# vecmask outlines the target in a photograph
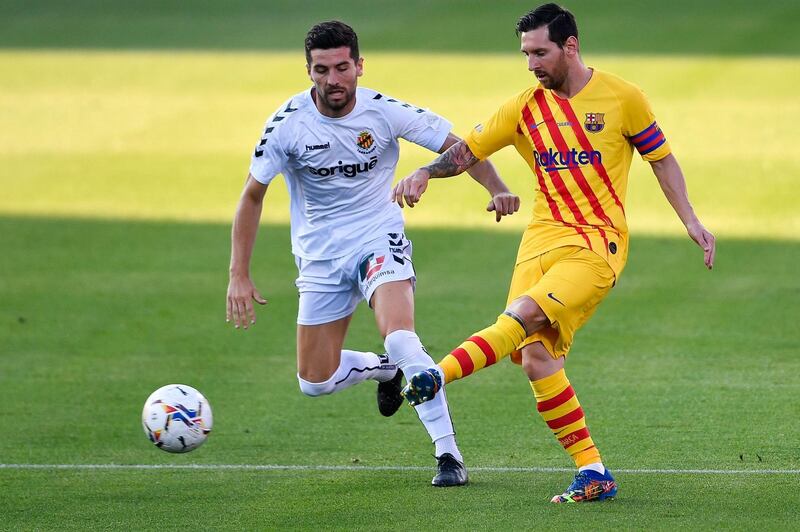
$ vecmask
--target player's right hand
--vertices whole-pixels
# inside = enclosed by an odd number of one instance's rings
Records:
[[[520,206],[520,198],[516,195],[510,192],[501,192],[494,195],[488,204],[486,210],[490,212],[494,211],[496,216],[496,222],[500,222],[503,216],[508,216],[513,214],[519,210]]]
[[[255,324],[256,320],[254,307],[252,302],[254,301],[262,305],[268,303],[261,295],[252,282],[249,277],[235,276],[231,276],[227,292],[226,322],[230,323],[232,320],[236,329],[241,327],[247,329],[250,325]]]
[[[426,190],[430,175],[427,170],[419,169],[413,173],[399,181],[392,190],[391,200],[397,203],[401,208],[404,207],[404,201],[411,209],[420,200],[421,196]]]

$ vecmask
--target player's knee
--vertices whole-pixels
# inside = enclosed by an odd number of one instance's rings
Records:
[[[564,366],[564,356],[555,358],[544,346],[541,342],[535,342],[524,347],[522,351],[522,367],[527,376],[531,381],[543,378],[556,372]]]
[[[550,321],[540,306],[530,296],[521,296],[510,303],[506,310],[511,312],[520,318],[523,322],[528,335],[550,324]]]
[[[533,380],[534,376],[537,372],[538,368],[540,364],[540,359],[529,354],[523,352],[522,361],[522,368],[524,372],[525,372],[529,379]]]
[[[316,349],[312,346],[302,346],[298,345],[297,356],[297,375],[299,380],[311,383],[321,383],[326,382],[334,376],[340,362],[339,354],[328,349]]]
[[[335,388],[335,384],[332,377],[322,382],[313,382],[305,379],[298,373],[298,381],[301,392],[307,396],[314,397],[331,394]]]
[[[297,375],[300,389],[304,394],[313,397],[332,393],[335,387],[334,380],[334,375],[336,371],[336,367],[325,367],[328,365],[317,363],[313,363],[314,357],[298,357],[298,371]],[[319,357],[315,360],[321,360]]]

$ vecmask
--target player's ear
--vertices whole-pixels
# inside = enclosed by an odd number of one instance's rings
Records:
[[[356,67],[357,75],[359,77],[363,75],[363,68],[364,58],[360,57],[356,63]]]
[[[311,78],[311,74],[310,72],[311,68],[310,64],[307,63],[306,65],[307,73],[309,77],[310,78]]]
[[[579,46],[578,39],[574,36],[569,36],[566,40],[564,44],[564,48],[567,54],[571,56],[578,55],[579,51]]]

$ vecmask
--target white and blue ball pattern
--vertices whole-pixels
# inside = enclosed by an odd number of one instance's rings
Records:
[[[204,395],[190,386],[179,384],[171,384],[159,388],[146,399],[142,414],[142,424],[146,435],[155,446],[165,451],[173,453],[184,453],[194,450],[204,443],[212,429],[213,420],[211,407]]]

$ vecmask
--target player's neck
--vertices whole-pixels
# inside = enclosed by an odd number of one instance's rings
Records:
[[[319,99],[315,88],[312,88],[311,93],[311,97],[318,111],[324,116],[331,118],[341,118],[349,114],[354,109],[356,102],[356,96],[354,93],[353,97],[343,108],[335,110],[326,105],[320,97]]]
[[[593,74],[593,69],[586,67],[581,61],[571,69],[562,85],[552,91],[559,97],[565,99],[571,98],[580,92],[589,82]]]

